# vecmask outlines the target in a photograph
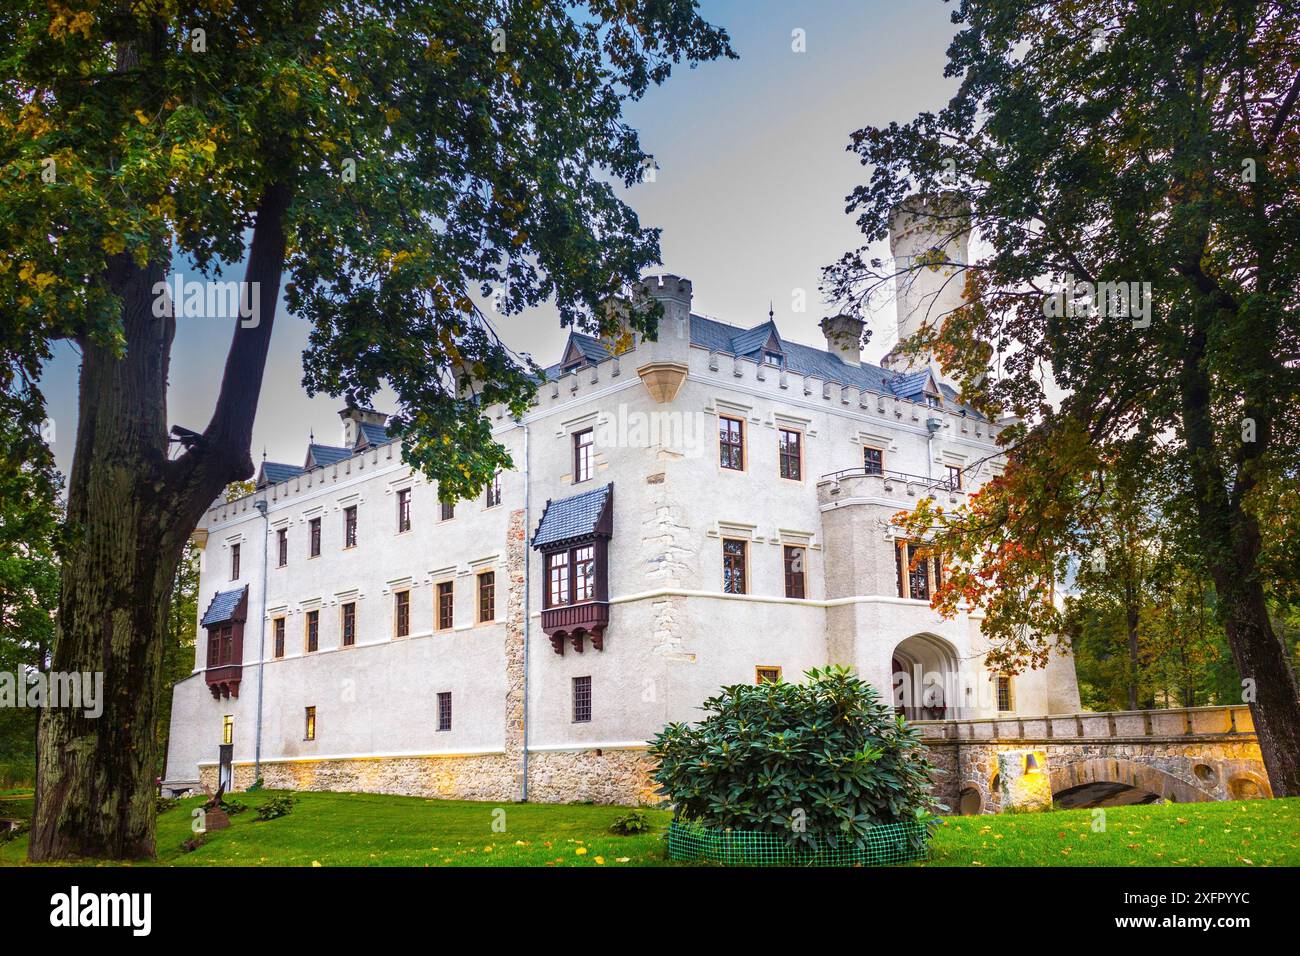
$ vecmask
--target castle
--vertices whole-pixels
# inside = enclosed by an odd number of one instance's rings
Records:
[[[253,494],[212,506],[195,535],[202,548],[196,669],[175,687],[166,781],[243,789],[260,773],[267,787],[352,790],[483,800],[641,802],[653,796],[646,742],[668,722],[695,720],[700,704],[726,684],[799,678],[807,669],[832,663],[850,664],[912,719],[1067,714],[1080,709],[1072,659],[1056,655],[1046,668],[1011,677],[988,670],[978,613],[942,620],[928,602],[943,573],[942,559],[899,537],[888,519],[931,494],[952,508],[1001,469],[998,426],[964,405],[932,360],[890,355],[880,367],[861,361],[862,320],[843,315],[823,320],[824,348],[785,340],[773,321],[733,325],[692,313],[692,282],[667,274],[641,283],[664,306],[657,341],[636,337],[622,352],[576,331],[521,421],[489,408],[494,434],[514,460],[476,500],[441,505],[434,486],[406,465],[379,412],[344,408],[341,445],[310,445],[302,466],[264,462]],[[897,295],[900,339],[961,303],[951,267],[921,270]],[[890,235],[896,261],[940,251],[942,262],[965,262],[966,236],[937,238],[922,203],[900,208]]]

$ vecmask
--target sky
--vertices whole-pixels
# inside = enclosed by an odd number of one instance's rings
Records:
[[[845,198],[868,174],[846,147],[853,130],[909,120],[922,111],[940,109],[956,89],[956,80],[943,78],[947,47],[954,33],[950,3],[935,0],[699,0],[703,17],[727,29],[739,58],[682,69],[624,112],[659,165],[654,179],[622,192],[645,226],[661,228],[662,269],[693,281],[694,312],[746,327],[765,321],[770,303],[784,338],[818,346],[825,344],[817,323],[830,311],[817,292],[822,268],[859,244],[860,235],[845,208]],[[280,308],[254,430],[253,457],[301,464],[310,432],[324,443],[340,442],[339,400],[323,394],[309,399],[300,385],[308,325]],[[228,319],[180,318],[173,348],[168,399],[170,422],[200,431],[207,425],[217,393],[232,327]],[[60,344],[43,377],[56,459],[65,473],[70,467],[75,435],[79,357],[72,345]],[[567,338],[554,309],[544,305],[512,317],[489,315],[506,344],[545,365],[558,360]],[[873,334],[864,355],[876,362],[897,339],[892,302],[868,317]],[[391,394],[381,394],[374,403],[382,412],[395,410]],[[800,289],[807,301],[804,312],[792,311]],[[802,31],[804,51],[796,53],[795,30]]]

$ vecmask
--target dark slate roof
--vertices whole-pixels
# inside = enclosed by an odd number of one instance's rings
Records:
[[[776,336],[778,343],[780,342],[774,323],[769,321],[752,329],[740,333],[732,338],[732,351],[738,355],[748,355],[761,349],[769,340],[772,336]]]
[[[315,444],[310,444],[308,451],[308,460],[318,467],[336,463],[351,457],[353,453],[351,449],[340,447]]]
[[[891,390],[900,397],[909,398],[923,394],[924,390],[930,379],[930,373],[928,369],[924,369],[908,374],[902,374],[895,377],[890,383]]]
[[[890,384],[902,377],[881,367],[864,362],[856,366],[847,363],[831,352],[782,339],[781,346],[788,372],[861,389],[880,395],[900,394]],[[776,328],[772,323],[765,323],[753,329],[743,329],[715,320],[691,314],[691,344],[711,351],[734,355],[747,355],[742,349],[748,347],[751,352],[762,345],[750,345],[755,332]],[[941,384],[946,406],[955,411],[964,407],[956,399],[957,391]],[[968,408],[971,414],[978,414]]]
[[[200,623],[204,628],[217,624],[221,624],[231,621],[247,591],[247,586],[232,590],[217,593],[212,600]]]
[[[538,529],[531,542],[534,548],[593,535],[596,530],[612,496],[612,485],[608,485],[563,499],[549,501],[539,522]]]
[[[288,480],[304,473],[304,469],[300,466],[278,462],[264,461],[261,466],[262,476],[262,483],[273,484]]]
[[[374,445],[383,444],[389,441],[390,437],[388,432],[386,426],[382,425],[367,423],[359,423],[359,438],[364,435],[365,441],[368,445]]]
[[[593,362],[599,362],[609,357],[611,353],[607,347],[596,338],[576,331],[571,333],[571,339],[586,360]]]

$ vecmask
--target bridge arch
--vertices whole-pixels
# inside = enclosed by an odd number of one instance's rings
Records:
[[[1051,786],[1054,796],[1093,784],[1117,784],[1147,793],[1171,802],[1181,803],[1214,801],[1219,798],[1214,791],[1203,788],[1151,765],[1123,758],[1091,758],[1067,762],[1049,763]]]

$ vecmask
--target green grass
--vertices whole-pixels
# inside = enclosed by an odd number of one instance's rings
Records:
[[[362,794],[301,793],[291,815],[267,822],[257,821],[254,809],[272,793],[235,794],[250,810],[231,817],[231,829],[209,833],[206,844],[190,854],[181,852],[181,844],[190,834],[190,812],[204,801],[191,797],[158,817],[158,864],[184,866],[260,865],[519,866],[665,866],[664,836],[670,814],[659,809],[647,812],[655,830],[642,835],[621,838],[607,828],[626,808],[588,805],[490,804]],[[1059,811],[1045,814],[946,818],[939,824],[933,843],[931,866],[1300,866],[1300,798],[1282,800],[1107,808],[1104,832],[1095,831],[1092,810]],[[0,791],[0,816],[29,816],[32,804],[30,791]],[[0,845],[0,866],[24,863],[26,838]]]

